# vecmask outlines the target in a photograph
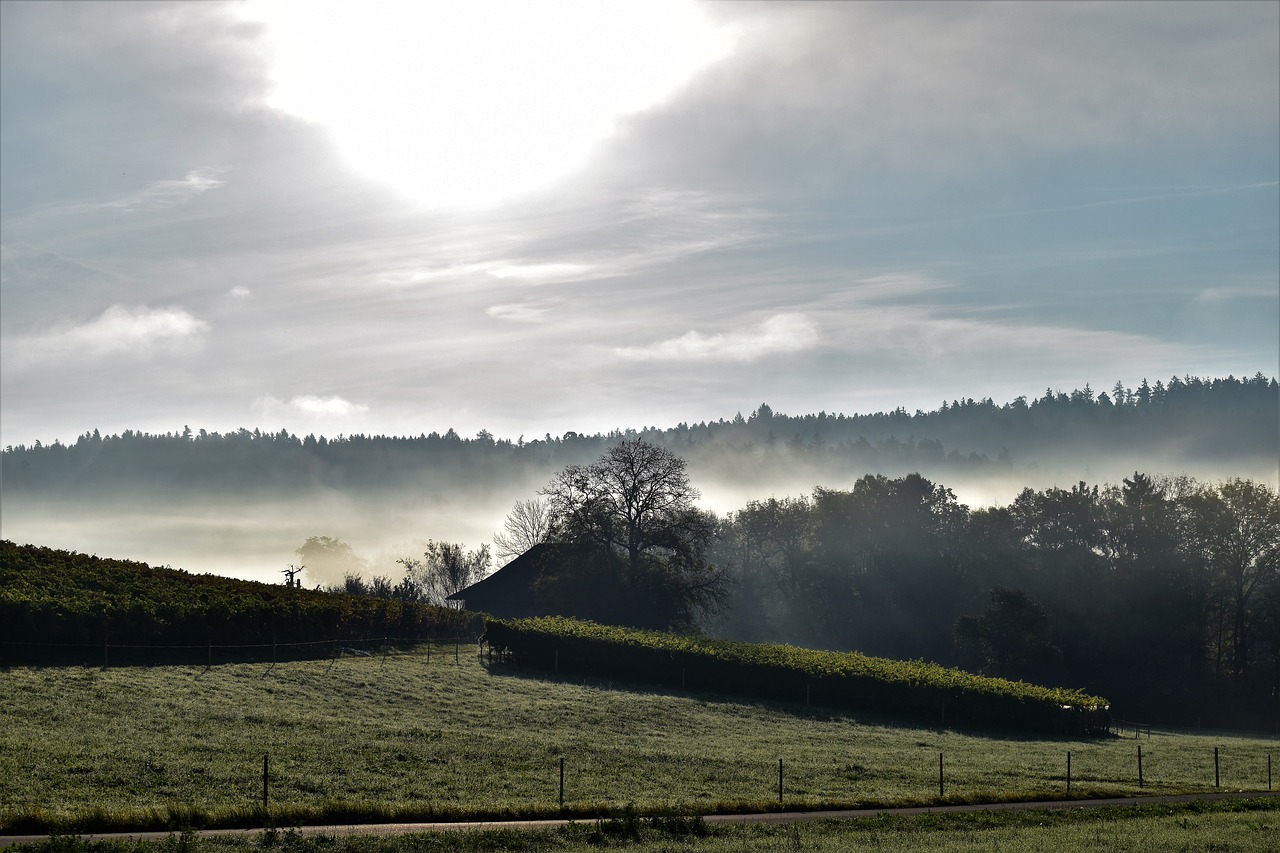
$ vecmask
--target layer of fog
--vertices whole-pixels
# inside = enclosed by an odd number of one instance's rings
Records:
[[[362,574],[397,579],[404,573],[396,560],[421,555],[427,540],[457,542],[472,550],[492,541],[514,502],[535,496],[556,470],[525,471],[519,479],[446,481],[426,476],[419,487],[380,492],[272,491],[231,498],[209,499],[196,487],[158,497],[140,491],[106,494],[98,491],[69,498],[6,494],[0,519],[0,538],[158,565],[276,583],[281,581],[283,570],[303,562],[296,550],[310,537],[328,536],[346,542],[363,562]],[[1021,465],[984,464],[964,473],[946,464],[874,472],[854,467],[818,466],[810,459],[780,457],[768,463],[750,455],[729,455],[690,463],[690,477],[702,494],[700,505],[721,515],[739,510],[750,500],[808,494],[817,486],[847,490],[867,472],[898,476],[915,471],[952,490],[960,502],[974,508],[1011,503],[1024,488],[1068,487],[1082,480],[1092,485],[1117,484],[1136,470],[1151,474],[1187,475],[1207,483],[1240,476],[1280,487],[1280,465],[1274,457],[1235,461],[1228,466],[1153,451],[1139,456],[1073,455]],[[311,566],[301,576],[307,586],[341,584],[341,573]]]

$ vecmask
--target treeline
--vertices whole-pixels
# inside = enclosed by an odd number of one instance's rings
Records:
[[[0,453],[0,468],[6,493],[74,497],[106,489],[134,489],[165,493],[198,490],[202,495],[243,494],[248,490],[298,490],[317,488],[369,492],[439,483],[480,490],[502,483],[543,480],[549,471],[594,458],[616,441],[640,437],[681,454],[695,471],[746,471],[784,470],[798,462],[840,472],[994,472],[1045,463],[1076,452],[1143,455],[1162,448],[1179,459],[1229,463],[1275,456],[1278,440],[1280,385],[1260,373],[1249,379],[1177,377],[1132,389],[1119,384],[1098,394],[1088,386],[1069,392],[1047,390],[1038,398],[1021,397],[998,406],[992,399],[957,398],[930,412],[905,410],[857,415],[818,413],[789,417],[763,404],[746,417],[584,435],[573,432],[530,440],[497,438],[485,431],[468,439],[451,430],[410,436],[356,435],[331,438],[247,429],[226,433],[189,429],[157,435],[129,430],[117,435],[86,433],[74,442],[9,446]]]
[[[223,647],[356,641],[372,637],[422,638],[473,635],[481,628],[474,614],[410,601],[364,597],[187,572],[125,560],[110,559],[0,540],[0,652],[6,660],[101,660],[104,646],[190,646],[187,657],[204,658],[203,650],[210,645]],[[151,655],[165,655],[165,650],[157,647]]]
[[[915,474],[899,478],[866,475],[850,490],[817,489],[808,497],[754,501],[722,522],[713,558],[736,578],[730,605],[708,629],[719,636],[742,640],[784,642],[814,648],[857,650],[875,656],[929,660],[1006,678],[1087,689],[1107,696],[1134,718],[1274,727],[1280,707],[1280,498],[1270,486],[1243,479],[1208,486],[1186,478],[1157,480],[1137,472],[1118,486],[1026,489],[1010,505],[970,511],[946,488]]]

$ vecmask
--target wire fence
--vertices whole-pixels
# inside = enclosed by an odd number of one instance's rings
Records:
[[[433,637],[369,636],[275,643],[137,644],[95,644],[0,641],[0,652],[34,649],[100,653],[109,656],[100,662],[108,666],[127,654],[156,657],[171,653],[205,658],[194,663],[233,663],[234,655],[253,654],[259,662],[309,659],[358,659],[376,666],[375,658],[420,658],[425,666],[462,666],[464,654],[485,661],[484,646],[477,646],[475,636]],[[1103,769],[1087,747],[1063,743],[1063,750],[1031,764],[1017,779],[1042,794],[1057,789],[1067,798],[1105,786],[1118,786],[1152,793],[1169,789],[1160,764],[1168,765],[1168,759],[1158,751],[1162,736],[1174,734],[1156,726],[1126,722],[1119,735],[1136,740],[1112,742],[1124,757]],[[1221,790],[1273,791],[1272,751],[1264,745],[1251,748],[1247,755],[1199,742],[1190,748],[1197,756],[1195,778],[1178,778],[1177,784]],[[570,750],[531,770],[541,781],[545,794],[535,798],[539,804],[565,807],[597,800],[608,793],[613,780],[597,766],[598,757],[579,755]],[[970,796],[974,791],[974,777],[986,771],[984,760],[972,753],[944,751],[921,743],[915,772],[919,788],[912,796],[943,799]],[[749,772],[759,780],[756,797],[794,806],[805,803],[818,780],[810,777],[821,772],[811,757],[800,760],[779,757],[772,766],[756,755],[744,762],[755,766]],[[277,803],[298,801],[295,774],[308,775],[305,764],[282,755],[258,752],[252,760],[261,762],[261,802],[264,808]]]
[[[555,779],[559,809],[563,809],[575,799],[582,798],[580,802],[597,802],[601,788],[607,789],[608,785],[588,772],[576,778],[573,756],[560,755],[557,764],[545,766],[546,788]],[[948,796],[965,798],[964,784],[956,785],[957,766],[963,778],[967,769],[963,760],[947,759],[945,751],[938,751],[934,762],[932,752],[920,764],[922,770],[936,768],[936,777],[927,787],[923,786],[913,795],[928,800],[936,792],[937,801],[946,801]],[[803,803],[811,784],[803,767],[798,768],[779,757],[776,763],[776,802],[780,805]],[[1253,766],[1235,769],[1232,794],[1274,794],[1272,754],[1268,751],[1265,755],[1265,768],[1260,762],[1252,762]],[[1035,792],[1042,797],[1056,790],[1066,800],[1080,794],[1080,776],[1073,777],[1072,751],[1066,750],[1063,770],[1040,779]],[[1129,778],[1101,778],[1094,774],[1086,774],[1084,796],[1094,796],[1098,785],[1131,786],[1136,782],[1138,789],[1147,789],[1151,782],[1150,775],[1144,775],[1143,752],[1139,745]],[[270,807],[272,786],[286,781],[287,770],[272,775],[269,752],[262,755],[261,804],[264,811]],[[1212,781],[1214,792],[1223,792],[1220,750],[1214,746],[1212,758]],[[762,803],[774,792],[766,787],[769,773],[760,772],[761,788],[754,802]],[[1206,767],[1204,779],[1183,781],[1197,788],[1207,789],[1210,777]],[[533,805],[547,805],[544,801]],[[593,788],[597,796],[590,795]]]
[[[419,637],[367,636],[286,642],[161,644],[157,643],[66,643],[0,640],[0,666],[52,663],[76,663],[106,667],[190,663],[202,663],[208,666],[224,663],[282,662],[295,660],[336,659],[346,656],[369,657],[396,655],[419,655],[431,662],[433,646],[452,646],[454,662],[459,663],[462,647],[476,645],[475,636]]]

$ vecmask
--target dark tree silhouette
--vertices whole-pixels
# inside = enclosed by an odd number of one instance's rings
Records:
[[[504,564],[524,553],[534,546],[547,541],[550,531],[550,515],[546,500],[541,499],[518,500],[505,520],[503,530],[494,536],[495,556],[500,564]]]
[[[638,438],[614,445],[594,464],[567,466],[540,492],[546,499],[551,519],[551,540],[578,545],[595,567],[591,572],[577,572],[576,584],[599,585],[604,599],[631,604],[597,616],[633,624],[681,630],[692,629],[700,616],[713,612],[723,604],[727,591],[727,575],[708,560],[707,551],[716,532],[716,517],[693,504],[699,495],[688,479],[685,462],[670,451]]]

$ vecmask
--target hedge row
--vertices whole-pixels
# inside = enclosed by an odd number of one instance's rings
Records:
[[[870,657],[854,652],[821,651],[774,644],[750,644],[634,630],[554,617],[508,621],[487,619],[485,640],[495,652],[510,656],[517,664],[534,668],[711,690],[923,718],[951,725],[985,726],[1090,734],[1107,730],[1110,720],[1107,700],[1075,690],[1058,689],[981,676],[920,661],[900,661]]]
[[[0,541],[0,642],[5,642],[5,656],[48,657],[40,652],[61,645],[206,645],[301,643],[376,636],[421,637],[475,636],[481,626],[475,614],[423,604],[302,589],[159,567],[4,541]]]

